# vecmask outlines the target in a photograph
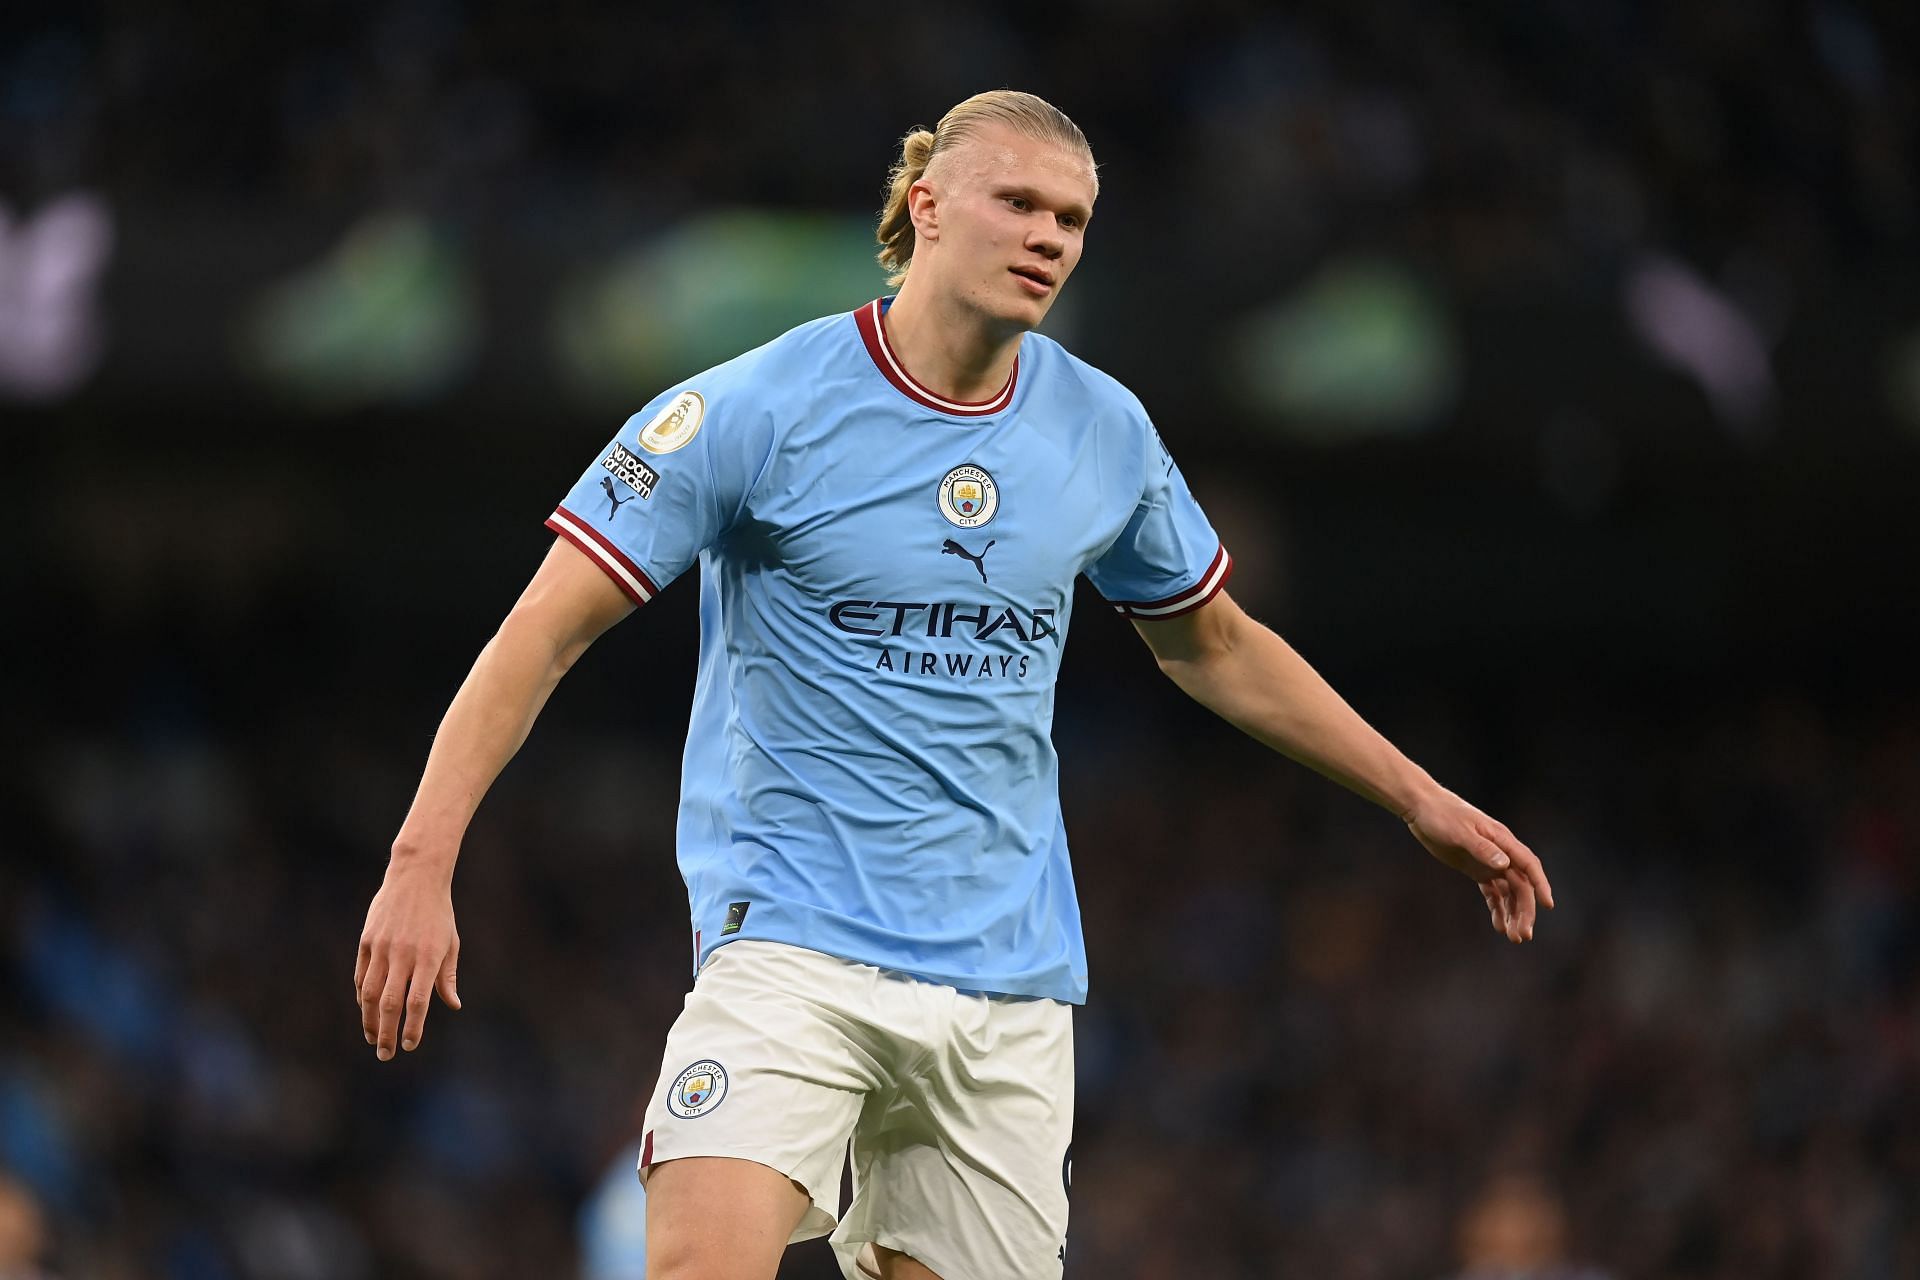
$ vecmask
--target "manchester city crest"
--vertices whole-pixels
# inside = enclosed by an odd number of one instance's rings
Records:
[[[727,1076],[723,1067],[714,1060],[704,1059],[692,1064],[677,1076],[668,1093],[667,1104],[671,1113],[682,1118],[697,1118],[715,1109],[724,1099],[727,1089]]]
[[[992,520],[998,509],[999,497],[995,481],[986,470],[968,463],[950,470],[942,480],[938,492],[938,504],[942,514],[952,524],[965,529],[977,528]]]

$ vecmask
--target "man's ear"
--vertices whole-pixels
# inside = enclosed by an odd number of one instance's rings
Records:
[[[923,177],[912,184],[907,195],[908,212],[913,225],[916,240],[930,242],[938,240],[938,221],[939,197],[932,185]]]

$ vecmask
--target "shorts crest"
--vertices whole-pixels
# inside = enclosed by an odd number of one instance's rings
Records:
[[[717,1108],[724,1099],[727,1091],[727,1075],[720,1063],[710,1059],[702,1059],[689,1066],[678,1075],[666,1098],[670,1113],[681,1118],[698,1118]]]

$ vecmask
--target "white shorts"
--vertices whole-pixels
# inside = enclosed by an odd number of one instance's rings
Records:
[[[1058,1280],[1062,1273],[1067,1219],[1067,1167],[1073,1105],[1071,1006],[1049,999],[977,995],[779,943],[741,939],[712,953],[667,1038],[660,1079],[647,1108],[640,1163],[643,1182],[654,1164],[697,1155],[750,1159],[787,1175],[805,1189],[813,1205],[791,1238],[796,1242],[833,1232],[833,1246],[850,1280],[861,1244],[871,1242],[909,1254],[947,1280]],[[837,1205],[850,1141],[854,1198],[843,1216]]]

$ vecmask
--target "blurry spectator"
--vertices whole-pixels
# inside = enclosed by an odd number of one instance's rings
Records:
[[[1609,1280],[1606,1272],[1571,1264],[1566,1258],[1566,1216],[1558,1199],[1540,1180],[1508,1174],[1491,1181],[1468,1208],[1459,1226],[1458,1241],[1463,1267],[1455,1280]]]
[[[615,1155],[580,1214],[578,1229],[581,1256],[579,1280],[644,1280],[646,1272],[646,1195],[637,1175],[639,1145],[632,1142]]]
[[[27,1187],[0,1172],[0,1280],[52,1280],[51,1274],[39,1268],[48,1246],[45,1224],[39,1205]]]

